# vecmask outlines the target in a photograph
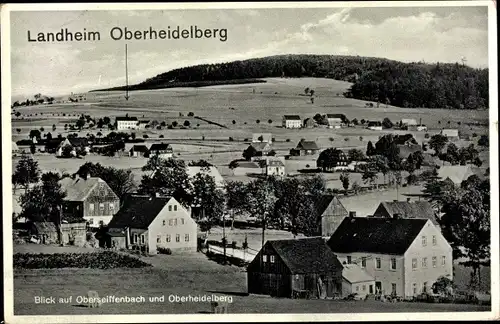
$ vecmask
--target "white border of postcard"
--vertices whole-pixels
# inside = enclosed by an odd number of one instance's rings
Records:
[[[102,4],[98,3],[88,4],[77,3],[73,4],[1,4],[1,16],[2,26],[1,31],[2,110],[2,142],[4,152],[10,152],[11,144],[10,109],[11,103],[10,66],[10,11],[53,11],[62,10],[66,11],[89,10],[141,10],[224,9],[311,8],[378,7],[421,7],[488,6],[489,49],[490,119],[490,170],[492,215],[491,220],[491,312],[392,313],[332,314],[273,314],[183,315],[134,315],[130,314],[116,315],[87,315],[29,316],[14,316],[13,303],[12,229],[12,217],[3,217],[4,279],[4,310],[6,323],[99,323],[172,322],[244,322],[259,321],[280,322],[303,321],[373,321],[434,320],[475,320],[500,318],[499,283],[499,234],[498,177],[498,110],[494,107],[498,107],[497,37],[496,1],[476,1],[415,1],[329,2],[304,2],[222,3],[166,3],[144,4],[124,3]],[[11,176],[12,168],[11,154],[5,154],[2,160],[3,176],[3,215],[12,215],[12,203],[9,195],[4,193],[12,192]]]

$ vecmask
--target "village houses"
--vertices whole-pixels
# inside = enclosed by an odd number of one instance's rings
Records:
[[[316,126],[317,126],[317,125],[316,121],[312,118],[308,117],[309,118],[304,119],[303,123],[303,127],[306,128],[312,128]]]
[[[213,177],[214,180],[217,188],[220,189],[224,189],[225,185],[225,181],[223,177],[221,175],[218,169],[214,166],[205,167],[195,166],[187,166],[187,170],[186,170],[188,175],[191,180],[198,174],[204,174]]]
[[[301,128],[302,126],[302,121],[299,115],[284,115],[283,117],[282,124],[283,128],[293,129],[294,128]]]
[[[415,218],[428,219],[432,221],[437,227],[438,225],[435,212],[431,204],[427,201],[413,201],[409,198],[407,198],[407,201],[395,201],[381,202],[372,216],[372,217],[395,218]]]
[[[71,138],[69,137],[59,142],[59,143],[56,150],[56,156],[60,157],[63,156],[64,151],[66,146],[71,148],[70,154],[74,156],[76,156],[77,152],[78,149],[83,150],[87,153],[91,152],[90,151],[91,146],[88,139],[86,138],[81,138],[75,137]]]
[[[297,145],[295,148],[290,150],[290,155],[293,156],[299,156],[314,155],[318,153],[319,152],[319,148],[315,141],[311,141],[301,140]]]
[[[271,144],[272,142],[272,134],[270,133],[253,133],[252,136],[252,143],[257,143],[261,142],[263,143],[267,143]]]
[[[330,298],[342,294],[342,272],[343,266],[321,237],[311,238],[267,241],[247,268],[247,277],[248,293],[293,298]]]
[[[90,227],[97,227],[107,225],[120,207],[120,202],[119,198],[113,191],[105,181],[97,177],[79,177],[77,174],[74,179],[70,177],[63,178],[60,182],[62,190],[66,192],[66,196],[64,199],[63,210],[63,214],[69,218],[83,218]]]
[[[266,175],[271,176],[283,176],[286,174],[285,171],[285,166],[284,162],[281,158],[275,157],[267,157],[265,158],[266,164],[265,166],[266,170]]]
[[[155,156],[157,156],[164,159],[168,159],[173,157],[173,149],[171,145],[167,143],[153,143],[149,149],[149,155],[150,157]]]
[[[324,194],[316,197],[314,197],[314,205],[316,213],[318,217],[318,224],[317,235],[320,236],[329,238],[335,231],[342,222],[349,214],[347,210],[336,196]],[[355,212],[351,212],[351,215],[355,215]]]
[[[247,149],[251,146],[254,150],[255,148],[255,156],[266,156],[271,150],[271,143],[267,142],[252,142]]]
[[[367,128],[371,130],[382,131],[382,123],[379,121],[369,121],[367,125]]]
[[[323,118],[327,121],[329,128],[340,128],[342,124],[346,121],[346,116],[342,114],[325,114]]]
[[[115,126],[116,130],[120,131],[127,130],[138,129],[139,127],[139,122],[137,117],[132,117],[127,116],[123,117],[116,117],[115,122]]]
[[[190,212],[184,207],[173,197],[165,197],[132,195],[125,200],[123,205],[119,212],[115,215],[109,224],[108,229],[106,245],[115,248],[120,248],[133,249],[134,247],[143,249],[150,254],[156,254],[159,248],[169,249],[174,252],[177,251],[196,251],[197,245],[197,223],[190,217]]]
[[[134,157],[148,157],[149,153],[149,150],[146,145],[133,145],[133,146],[129,151],[129,156]]]
[[[342,263],[360,265],[375,281],[375,294],[394,295],[406,298],[414,297],[425,292],[429,292],[434,282],[442,276],[453,279],[452,248],[443,236],[439,228],[427,219],[380,218],[376,217],[346,217],[327,243]]]

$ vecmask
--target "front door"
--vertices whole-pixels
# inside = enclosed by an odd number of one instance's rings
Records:
[[[369,293],[372,294],[373,294],[373,285],[370,284],[369,287]]]
[[[382,294],[382,283],[380,281],[376,281],[375,284],[375,293],[378,294]]]

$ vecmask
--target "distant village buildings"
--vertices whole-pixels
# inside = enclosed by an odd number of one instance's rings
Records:
[[[116,130],[120,131],[138,129],[139,127],[139,122],[137,117],[130,117],[126,116],[124,117],[116,117],[115,122],[115,126]]]
[[[255,133],[253,134],[252,135],[252,143],[258,143],[262,142],[263,143],[267,143],[271,144],[272,142],[272,134],[270,133]]]
[[[129,156],[134,157],[148,157],[149,155],[149,150],[147,146],[145,145],[133,145],[133,146],[129,151]]]
[[[168,159],[173,157],[173,149],[171,145],[167,143],[155,143],[154,145],[153,143],[149,149],[149,156],[157,156],[164,159]]]
[[[295,148],[290,150],[290,155],[293,156],[301,156],[314,155],[318,153],[319,153],[319,148],[315,141],[309,141],[303,140],[299,142]]]

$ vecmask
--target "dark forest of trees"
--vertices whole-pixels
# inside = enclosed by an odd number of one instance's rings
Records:
[[[226,63],[200,65],[176,69],[156,76],[136,85],[129,86],[129,90],[168,88],[180,86],[205,86],[214,84],[260,82],[259,78],[276,77],[314,77],[329,78],[350,82],[354,85],[343,95],[352,98],[373,101],[403,107],[443,108],[456,109],[480,109],[488,107],[488,69],[476,69],[456,63],[450,64],[404,63],[387,59],[352,56],[312,55],[280,55]],[[125,86],[101,90],[124,90]]]

